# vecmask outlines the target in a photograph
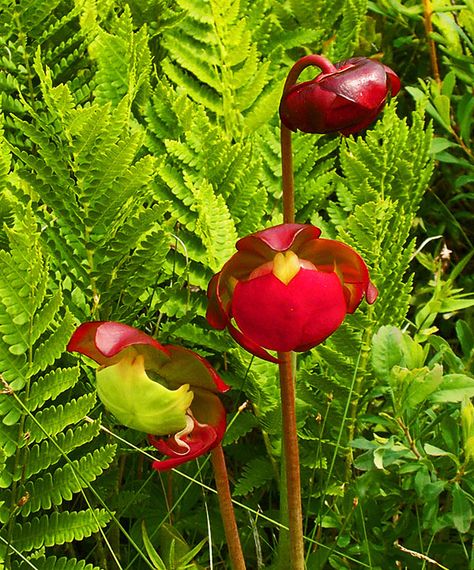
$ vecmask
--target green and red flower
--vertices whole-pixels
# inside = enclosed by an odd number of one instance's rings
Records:
[[[225,410],[217,394],[230,389],[206,360],[190,350],[178,346],[162,345],[145,333],[127,325],[115,322],[89,322],[81,325],[74,333],[67,347],[69,351],[84,354],[99,364],[96,375],[98,396],[106,408],[125,426],[148,433],[150,443],[169,458],[162,461],[155,461],[152,466],[158,470],[166,470],[197,457],[216,447],[222,440],[226,427],[226,417]]]
[[[361,257],[350,247],[338,241],[319,238],[321,232],[316,226],[300,224],[282,224],[250,235],[239,240],[236,246],[238,250],[211,281],[208,290],[209,303],[207,313],[207,320],[214,328],[222,330],[227,327],[234,339],[252,354],[273,362],[279,361],[268,350],[281,352],[290,351],[306,351],[322,342],[338,328],[348,313],[353,313],[365,297],[370,304],[377,298],[377,289],[370,281],[368,269]]]

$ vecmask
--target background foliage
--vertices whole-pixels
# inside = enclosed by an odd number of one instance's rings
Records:
[[[210,359],[234,389],[226,403],[231,424],[225,441],[248,568],[278,567],[278,484],[280,476],[280,413],[275,365],[253,360],[224,334],[210,330],[204,318],[206,284],[233,251],[236,238],[281,221],[278,104],[284,78],[293,61],[308,52],[324,53],[337,61],[355,54],[379,58],[396,70],[406,88],[375,125],[357,139],[297,134],[294,138],[297,221],[320,225],[326,237],[342,239],[363,254],[381,294],[376,304],[350,317],[328,342],[298,359],[298,406],[308,568],[474,568],[472,519],[474,439],[474,340],[472,317],[473,164],[472,139],[474,56],[474,1],[434,1],[432,19],[416,0],[105,0],[0,0],[0,80],[2,124],[0,143],[0,370],[3,388],[0,398],[0,565],[5,568],[63,570],[226,567],[226,547],[206,458],[164,476],[151,471],[145,438],[114,423],[95,400],[93,370],[64,351],[74,326],[87,319],[111,319],[137,326],[167,342],[182,343]],[[430,41],[438,58],[429,65]]]

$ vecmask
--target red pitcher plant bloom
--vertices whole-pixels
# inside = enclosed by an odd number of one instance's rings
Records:
[[[369,303],[374,303],[378,291],[370,281],[367,266],[359,255],[350,247],[338,241],[320,238],[321,231],[316,226],[301,224],[282,224],[250,235],[239,240],[236,246],[238,250],[212,279],[208,289],[209,304],[206,317],[209,323],[217,330],[227,328],[236,341],[253,354],[269,361],[278,362],[268,351],[306,351],[322,342],[338,328],[348,313],[353,313],[365,296]]]
[[[393,70],[379,62],[363,57],[357,57],[333,64],[323,56],[309,55],[298,61],[290,72],[280,105],[280,116],[283,123],[287,128],[293,131],[299,130],[308,133],[329,133],[340,132],[344,135],[355,133],[365,128],[375,120],[382,110],[390,93],[393,97],[400,91],[400,80]],[[297,76],[307,65],[317,65],[323,71],[313,80],[295,84]]]
[[[92,359],[99,364],[96,374],[98,395],[105,407],[125,426],[147,433],[151,444],[169,458],[161,461],[155,461],[152,466],[159,471],[169,469],[203,454],[217,446],[222,440],[226,426],[225,410],[217,394],[229,389],[213,368],[205,359],[188,349],[172,345],[162,345],[145,333],[127,325],[116,322],[91,322],[80,325],[73,335],[67,347],[70,352],[78,352]]]

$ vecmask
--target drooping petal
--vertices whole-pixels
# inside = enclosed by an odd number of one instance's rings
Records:
[[[278,358],[273,356],[261,346],[245,335],[240,331],[230,322],[228,326],[229,332],[236,342],[242,346],[246,350],[255,356],[259,357],[270,362],[277,363],[279,362]]]
[[[190,384],[193,388],[197,387],[214,392],[226,392],[231,388],[226,385],[208,361],[192,351],[179,346],[169,345],[164,346],[170,356],[170,360],[165,363],[160,369],[160,375],[171,385]]]
[[[328,115],[327,110],[331,108],[337,96],[335,93],[322,89],[317,79],[305,82],[292,86],[283,97],[280,106],[280,117],[284,125],[291,130],[295,132],[298,130],[308,133],[328,133],[328,128],[327,123]]]
[[[329,272],[336,272],[341,279],[346,289],[347,299],[347,313],[353,313],[360,303],[362,299],[367,293],[370,282],[368,269],[365,263],[359,254],[349,246],[340,242],[335,240],[319,239],[300,251],[300,255],[313,263],[319,270]]]
[[[385,71],[387,75],[387,79],[390,87],[391,95],[393,97],[397,95],[401,88],[401,82],[399,78],[395,72],[389,67],[384,65]]]
[[[224,305],[219,287],[219,285],[221,274],[215,274],[209,283],[207,293],[208,301],[208,305],[206,313],[206,319],[212,327],[218,330],[223,330],[227,325],[229,321],[228,313],[226,309],[229,305],[230,299],[228,298]]]
[[[112,413],[123,425],[140,431],[162,435],[181,430],[186,424],[186,413],[193,399],[193,392],[189,392],[189,385],[183,383],[177,390],[170,390],[150,379],[145,370],[145,362],[143,354],[122,358],[115,364],[100,368],[97,372],[97,390],[99,397],[106,409]]]
[[[73,334],[67,346],[67,350],[71,352],[78,352],[95,360],[98,364],[105,365],[111,362],[115,356],[128,347],[140,347],[147,360],[146,368],[152,368],[152,361],[154,369],[159,363],[167,360],[168,355],[163,346],[150,336],[139,330],[125,324],[111,321],[82,323]]]
[[[197,389],[192,408],[192,429],[186,429],[181,433],[165,439],[149,435],[148,439],[155,448],[170,458],[153,462],[153,468],[159,471],[168,470],[206,453],[218,445],[224,436],[226,425],[224,408],[218,397],[211,393]]]
[[[376,61],[365,58],[354,58],[349,66],[345,63],[341,70],[335,73],[326,75],[319,82],[321,88],[334,93],[339,97],[342,97],[367,109],[374,109],[379,107],[381,102],[386,100],[387,92],[387,85],[386,72],[383,64]]]
[[[270,350],[282,351],[299,350],[301,346],[317,346],[339,327],[346,314],[346,303],[344,298],[342,285],[336,274],[305,269],[301,269],[297,275],[286,285],[271,273],[245,282],[238,283],[235,289],[232,305],[232,315],[243,334],[258,345]]]

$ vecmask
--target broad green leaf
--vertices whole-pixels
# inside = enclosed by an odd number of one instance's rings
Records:
[[[451,492],[452,498],[453,499],[452,510],[453,524],[460,533],[465,533],[469,531],[472,521],[472,511],[471,504],[467,496],[458,483],[455,483]]]
[[[474,397],[474,378],[471,377],[464,374],[450,374],[444,376],[443,380],[438,389],[435,393],[431,395],[430,400],[435,403],[452,402],[462,402],[466,396],[468,398]]]

